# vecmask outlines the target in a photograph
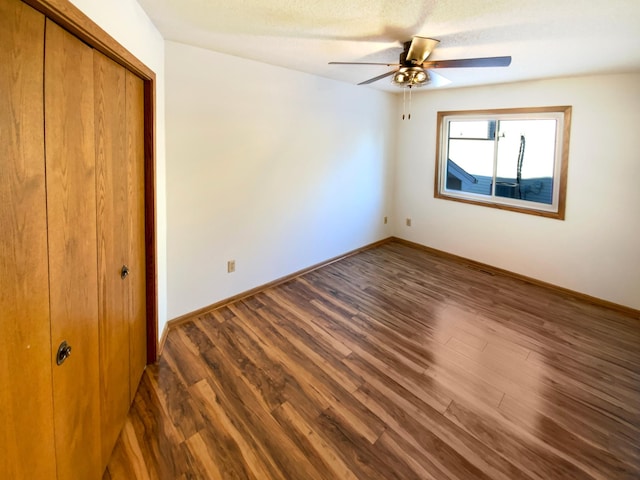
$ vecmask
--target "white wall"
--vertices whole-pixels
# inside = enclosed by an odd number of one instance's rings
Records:
[[[401,97],[348,85],[165,41],[135,0],[70,0],[157,74],[157,217],[160,333],[167,320],[393,234],[413,241],[634,308],[640,308],[640,187],[640,155],[635,144],[640,117],[640,76],[636,74],[572,78],[487,87],[423,92],[413,96],[412,121],[400,121]],[[436,111],[564,104],[574,105],[565,222],[452,202],[433,198]],[[167,89],[166,119],[168,160],[165,164],[165,58]],[[237,260],[237,272],[226,274],[226,260]],[[386,214],[394,224],[384,227],[380,219]],[[412,227],[404,226],[405,217],[412,217]],[[237,68],[236,79],[227,72]]]
[[[158,333],[161,333],[167,320],[167,306],[166,219],[165,163],[165,121],[164,40],[144,11],[135,0],[111,0],[107,1],[89,0],[69,0],[78,8],[153,71],[156,75],[156,209],[158,286]]]
[[[560,79],[476,88],[454,89],[420,93],[414,97],[412,120],[403,122],[399,127],[394,229],[397,236],[425,245],[633,308],[640,307],[640,74],[628,74]],[[539,106],[569,105],[573,105],[567,196],[566,219],[561,221],[433,198],[437,111]],[[404,225],[405,217],[412,217],[412,228]],[[401,96],[396,107],[401,110]]]
[[[168,280],[168,315],[174,318],[391,235],[390,225],[383,225],[383,216],[390,215],[394,143],[392,120],[395,99],[389,94],[171,42],[166,42],[167,137]],[[226,270],[228,259],[236,260],[236,273],[228,274]]]

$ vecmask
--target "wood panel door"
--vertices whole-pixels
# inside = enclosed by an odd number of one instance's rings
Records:
[[[0,429],[0,479],[55,478],[55,459],[53,417],[53,403],[51,395],[51,351],[49,321],[49,298],[44,145],[43,102],[44,16],[18,0],[0,0],[0,340],[0,415],[2,422]]]
[[[99,358],[95,165],[93,59],[92,49],[48,19],[46,25],[45,82],[45,143],[48,222],[51,336],[53,353],[64,340],[72,347],[71,355],[63,364],[52,366],[56,455],[58,479],[100,478],[101,472],[99,370]]]
[[[100,347],[100,375],[102,406],[102,466],[106,465],[128,411],[130,395],[129,374],[129,317],[127,283],[122,277],[122,268],[127,263],[129,250],[128,189],[126,103],[126,80],[125,69],[100,53],[94,51],[94,66],[97,217]]]
[[[129,374],[130,388],[130,402],[132,402],[147,361],[146,261],[145,246],[145,170],[144,119],[144,83],[139,77],[127,70],[126,75],[126,114],[128,139],[127,146],[129,226],[130,237],[128,259],[131,273],[128,278],[130,337],[130,370]]]
[[[99,479],[128,412],[146,361],[145,152],[145,93],[143,80],[97,52],[20,0],[0,0],[0,340],[0,419],[0,478]],[[55,354],[64,340],[71,346],[70,356],[58,365]],[[129,266],[130,275],[121,279],[122,265]]]
[[[144,93],[142,80],[99,52],[94,52],[95,121],[96,133],[97,205],[100,342],[101,357],[100,361],[102,409],[102,460],[105,467],[124,421],[146,363],[145,242],[144,217]]]

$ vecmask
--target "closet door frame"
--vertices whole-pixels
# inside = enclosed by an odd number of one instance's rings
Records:
[[[142,79],[144,83],[144,192],[145,208],[145,246],[146,304],[147,364],[156,363],[158,354],[158,319],[157,296],[156,233],[156,192],[155,151],[155,101],[156,79],[155,73],[145,65],[71,3],[67,0],[21,0],[43,14],[96,50],[102,53]]]

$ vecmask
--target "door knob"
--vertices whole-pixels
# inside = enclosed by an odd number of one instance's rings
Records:
[[[121,270],[121,279],[123,279],[123,280],[128,276],[130,272],[129,268],[125,265],[124,264]]]
[[[66,341],[63,341],[60,345],[58,349],[56,357],[56,361],[57,365],[61,365],[70,355],[72,349],[70,345],[68,345]]]

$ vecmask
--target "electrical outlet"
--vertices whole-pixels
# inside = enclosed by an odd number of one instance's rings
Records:
[[[406,226],[411,227],[411,218],[406,218]]]
[[[387,216],[384,216],[383,221],[384,224],[387,224],[388,220]]]
[[[235,260],[229,260],[227,263],[227,269],[228,273],[230,273],[235,272],[236,264]]]

